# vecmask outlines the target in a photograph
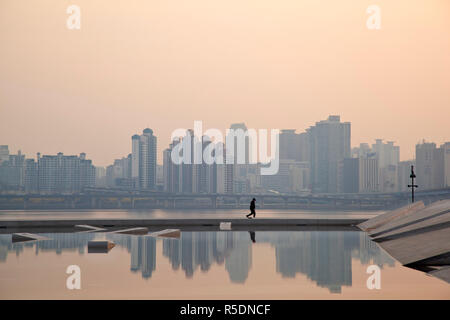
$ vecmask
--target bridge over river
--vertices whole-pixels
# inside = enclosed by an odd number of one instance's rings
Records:
[[[0,210],[54,209],[148,209],[159,208],[163,209],[210,208],[248,208],[250,201],[253,197],[257,199],[257,208],[290,209],[317,209],[370,210],[383,210],[395,208],[405,205],[411,201],[409,192],[356,194],[278,194],[274,193],[260,194],[177,194],[154,191],[134,191],[114,189],[107,189],[89,188],[78,194],[0,194]],[[450,188],[436,190],[420,191],[415,193],[416,202],[422,200],[426,204],[439,200],[450,199]]]

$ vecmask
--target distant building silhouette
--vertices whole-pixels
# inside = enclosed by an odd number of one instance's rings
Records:
[[[261,181],[262,185],[265,190],[271,190],[283,193],[296,193],[308,191],[310,190],[310,162],[306,161],[299,161],[283,159],[284,160],[280,160],[278,173],[274,175],[266,175],[261,177]]]
[[[403,192],[408,191],[408,186],[411,182],[410,176],[411,172],[411,166],[415,166],[416,167],[415,161],[410,160],[408,161],[403,161],[399,162],[398,169],[398,190],[399,192]]]
[[[341,122],[338,115],[328,116],[328,119],[318,122],[307,130],[309,143],[310,153],[311,171],[312,191],[320,193],[335,193],[339,191],[339,166],[344,158],[350,158],[351,152],[351,124],[348,122]]]
[[[9,159],[9,150],[8,145],[0,145],[0,164],[4,161],[8,161]]]
[[[133,181],[131,177],[132,169],[132,156],[130,153],[128,156],[123,158],[114,160],[114,163],[106,168],[106,183],[107,187],[115,187],[131,189],[133,186]]]
[[[192,193],[199,194],[203,193],[207,194],[212,193],[233,193],[235,180],[234,173],[235,172],[234,165],[226,162],[227,151],[223,143],[210,141],[209,137],[203,136],[201,141],[196,137],[194,137],[194,133],[191,129],[187,131],[185,136],[175,139],[163,153],[163,171],[164,189],[166,192],[179,193]],[[194,158],[193,147],[196,143],[200,148],[203,154],[205,150],[211,144],[215,144],[212,154],[214,157],[223,158],[223,163],[215,163],[210,164],[202,159],[201,163],[194,163]],[[190,163],[174,161],[172,158],[172,152],[177,148],[178,144],[182,144],[183,152],[188,152],[185,159],[190,159]],[[189,151],[189,144],[193,150]],[[222,154],[215,154],[221,150]],[[181,153],[179,156],[184,157]]]
[[[374,158],[361,157],[357,158],[343,159],[343,192],[348,193],[359,193],[378,192],[378,159]]]
[[[356,192],[395,192],[399,191],[399,173],[398,169],[400,148],[391,141],[384,143],[382,139],[376,139],[375,143],[370,148],[367,143],[361,143],[360,146],[352,149],[352,158],[343,162],[344,168],[342,181],[344,182],[344,192],[349,192],[349,179],[356,178],[349,174],[350,164],[353,163],[358,167],[358,188],[352,188],[352,192],[360,190]],[[359,159],[358,161],[352,159]]]
[[[280,161],[285,160],[291,160],[301,162],[309,161],[310,160],[308,140],[308,136],[306,132],[298,134],[295,131],[295,129],[284,129],[280,131],[279,140],[279,155]]]
[[[147,127],[140,136],[136,135],[132,136],[131,170],[132,179],[135,188],[152,190],[156,188],[156,183],[157,143],[157,139],[152,130]]]
[[[375,154],[375,156],[378,161],[379,185],[379,192],[398,192],[398,167],[400,150],[399,146],[394,146],[394,142],[390,141],[383,143],[382,139],[376,139],[376,143],[372,145],[372,150]]]
[[[17,191],[23,191],[25,188],[25,183],[26,167],[25,156],[21,154],[21,151],[19,150],[17,155],[9,154],[8,146],[2,146],[2,151],[0,166],[0,190]]]
[[[416,145],[416,172],[417,180],[416,180],[420,190],[445,188],[450,186],[450,142],[446,142],[437,148],[435,143],[429,143],[424,141],[421,143]]]
[[[40,153],[37,154],[37,160],[31,159],[25,159],[25,156],[19,151],[17,155],[8,154],[8,160],[3,159],[0,165],[0,190],[6,190],[25,191],[28,193],[42,193],[46,194],[59,193],[75,193],[79,192],[86,187],[93,187],[95,184],[95,168],[92,164],[91,160],[86,159],[86,154],[82,153],[78,156],[73,155],[67,156],[62,153],[55,155],[45,155],[41,157]]]

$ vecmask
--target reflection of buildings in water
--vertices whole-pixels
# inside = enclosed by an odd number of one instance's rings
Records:
[[[181,239],[184,235],[184,231],[183,233],[181,233],[180,239],[164,239],[163,242],[163,256],[168,257],[170,262],[171,262],[172,268],[174,270],[178,270],[180,266],[181,262],[180,248],[181,246]]]
[[[131,260],[131,264],[130,269],[132,272],[136,272],[140,270],[142,265],[142,249],[141,251],[142,245],[142,237],[131,237],[130,242],[130,249],[131,255],[130,253]]]
[[[362,232],[348,232],[334,231],[319,232],[315,231],[313,232],[283,233],[279,233],[277,239],[267,239],[275,246],[276,256],[276,269],[285,277],[295,277],[296,273],[306,274],[308,278],[316,282],[318,286],[326,287],[333,293],[340,293],[342,286],[352,286],[352,256],[360,259],[361,263],[366,264],[372,261],[375,264],[382,266],[383,264],[394,265],[394,261],[385,253]]]
[[[325,231],[281,232],[269,232],[257,232],[258,243],[269,243],[275,247],[276,269],[283,277],[295,277],[298,272],[304,274],[319,286],[326,287],[332,292],[340,292],[342,286],[352,286],[352,271],[351,267],[352,259],[357,259],[363,264],[373,264],[394,266],[394,260],[383,251],[362,232]],[[182,232],[180,239],[162,239],[162,254],[169,259],[173,270],[177,270],[181,267],[187,278],[192,277],[197,269],[206,272],[210,269],[212,264],[223,265],[229,274],[230,281],[236,283],[245,283],[252,265],[252,245],[247,232],[223,231],[219,232]],[[61,233],[59,234],[44,234],[53,240],[25,243],[11,244],[11,235],[0,235],[0,262],[6,262],[8,252],[15,252],[17,256],[27,247],[35,248],[37,254],[41,251],[54,251],[58,253],[77,250],[83,255],[88,241],[103,235],[98,233]],[[106,238],[127,249],[131,256],[130,269],[133,272],[141,271],[143,278],[150,278],[156,267],[156,245],[157,239],[147,236],[134,236],[115,234],[106,234]]]
[[[88,241],[89,241],[95,238],[95,234],[91,233],[47,233],[45,234],[40,234],[51,239],[43,241],[22,242],[18,243],[11,243],[11,234],[6,234],[0,235],[0,262],[6,261],[8,252],[13,251],[18,256],[22,253],[25,248],[35,248],[35,254],[38,255],[40,251],[48,252],[53,251],[60,255],[63,252],[74,251],[78,250],[79,254],[84,254]]]
[[[181,264],[182,268],[185,272],[187,278],[188,277],[189,278],[193,276],[194,271],[196,267],[194,260],[194,246],[193,242],[195,235],[194,233],[185,233],[184,237],[180,237],[181,245]]]
[[[248,251],[249,244],[248,240],[243,242],[243,233],[239,232],[182,232],[180,239],[163,239],[163,255],[169,258],[174,270],[178,269],[180,265],[188,278],[192,277],[198,266],[202,272],[207,272],[213,263],[221,265],[225,262],[226,268],[230,275],[231,280],[237,279],[237,282],[243,282],[247,277],[251,262],[244,265],[240,265],[244,260],[244,255],[246,261],[251,261],[251,252]],[[235,243],[239,243],[238,247]]]
[[[151,278],[152,274],[156,269],[156,238],[148,236],[133,236],[111,233],[113,234],[107,234],[107,238],[114,242],[117,246],[125,247],[130,254],[130,271],[135,272],[141,271],[142,277],[146,279]]]
[[[305,274],[310,279],[322,287],[327,287],[332,292],[340,292],[341,285],[351,286],[352,282],[350,250],[345,250],[353,243],[343,236],[339,236],[334,232],[302,232],[294,235],[288,233],[279,235],[287,238],[279,243],[275,240],[276,268],[277,272],[281,273],[283,277],[295,277],[297,273]]]
[[[325,231],[327,232],[312,231],[314,232],[258,232],[258,243],[263,242],[270,243],[275,247],[276,269],[284,277],[295,277],[297,273],[305,274],[319,286],[326,287],[332,292],[341,292],[341,286],[352,286],[352,257],[360,260],[362,264],[374,263],[383,266],[384,264],[393,265],[394,261],[386,254],[362,232]],[[207,272],[213,263],[224,264],[232,282],[239,283],[245,283],[252,265],[252,252],[251,243],[247,232],[182,232],[180,239],[163,239],[163,255],[169,259],[173,270],[181,268],[190,279],[198,268],[203,272]],[[138,249],[142,244],[136,239],[136,249],[132,250],[132,270],[138,269],[143,249]]]
[[[8,247],[1,244],[1,241],[0,243],[0,262],[5,262],[7,258],[8,252]]]
[[[373,264],[378,265],[381,269],[385,265],[392,267],[395,265],[395,260],[393,259],[382,249],[363,232],[360,232],[359,242],[359,246],[358,250],[354,250],[352,253],[352,257],[359,259],[361,263],[365,265],[368,264]]]
[[[249,240],[247,232],[239,232],[235,234],[234,248],[226,259],[225,264],[226,270],[228,271],[231,282],[238,283],[244,283],[248,277],[249,271],[252,265],[252,249],[251,244]]]
[[[153,272],[156,268],[156,239],[152,237],[143,237],[142,242],[142,274],[143,278],[150,278]]]
[[[203,272],[207,272],[213,263],[223,264],[234,247],[234,243],[241,240],[237,232],[182,232],[179,239],[162,239],[163,246],[162,251],[164,256],[169,258],[173,270],[177,270],[181,267],[187,277],[191,279],[198,268]],[[119,246],[125,247],[131,255],[131,271],[134,272],[141,270],[143,278],[149,278],[156,267],[156,239],[152,237],[130,236],[115,234],[108,234],[107,237],[113,241]],[[231,279],[241,279],[238,273],[243,273],[248,274],[248,267],[244,269],[236,266],[242,259],[237,259],[232,257],[227,266]],[[244,249],[249,245],[247,240],[244,245],[240,245],[237,251]],[[249,256],[248,248],[241,256],[245,255]],[[236,273],[236,278],[230,273]],[[251,252],[250,256],[247,260],[251,259]]]
[[[199,232],[201,233],[197,233],[194,239],[194,243],[195,253],[194,258],[195,264],[200,266],[200,271],[204,272],[208,271],[213,263],[212,250],[213,243],[215,242],[213,238],[211,233],[203,233]]]

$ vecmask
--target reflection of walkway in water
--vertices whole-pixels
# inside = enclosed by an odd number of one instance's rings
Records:
[[[276,270],[284,277],[295,277],[298,273],[304,274],[319,286],[328,288],[332,292],[340,292],[342,286],[352,286],[352,274],[351,265],[352,259],[358,259],[363,264],[394,265],[394,261],[362,232],[330,231],[272,232],[257,232],[258,243],[252,243],[253,234],[246,232],[239,232],[182,232],[180,239],[166,239],[158,240],[152,237],[134,236],[114,234],[107,234],[105,237],[113,241],[119,246],[125,247],[131,256],[130,268],[132,272],[141,272],[143,278],[147,279],[151,277],[156,268],[156,241],[162,241],[162,255],[168,258],[174,270],[182,269],[185,273],[186,277],[191,278],[197,270],[207,272],[213,264],[224,265],[232,283],[244,283],[248,277],[252,264],[252,246],[261,243],[269,243],[275,248]],[[6,261],[8,251],[15,251],[18,256],[25,247],[35,247],[37,255],[40,250],[53,251],[60,253],[66,250],[77,250],[83,254],[88,241],[104,235],[89,233],[81,234],[72,233],[68,234],[45,234],[54,240],[40,242],[11,244],[10,235],[0,235],[0,261]]]

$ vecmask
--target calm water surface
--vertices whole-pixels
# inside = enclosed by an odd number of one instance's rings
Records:
[[[259,231],[252,233],[245,231],[200,231],[196,232],[182,232],[180,239],[166,239],[141,236],[98,233],[61,233],[43,234],[53,240],[24,243],[11,243],[11,235],[5,234],[0,235],[0,299],[189,299],[418,299],[450,299],[450,286],[444,282],[417,271],[402,266],[383,251],[361,231]],[[117,244],[109,253],[87,253],[87,242],[94,239],[108,239]],[[381,290],[369,290],[365,284],[369,276],[366,272],[367,266],[377,264],[381,269]],[[66,286],[68,265],[78,265],[81,269],[81,290],[68,290]]]

